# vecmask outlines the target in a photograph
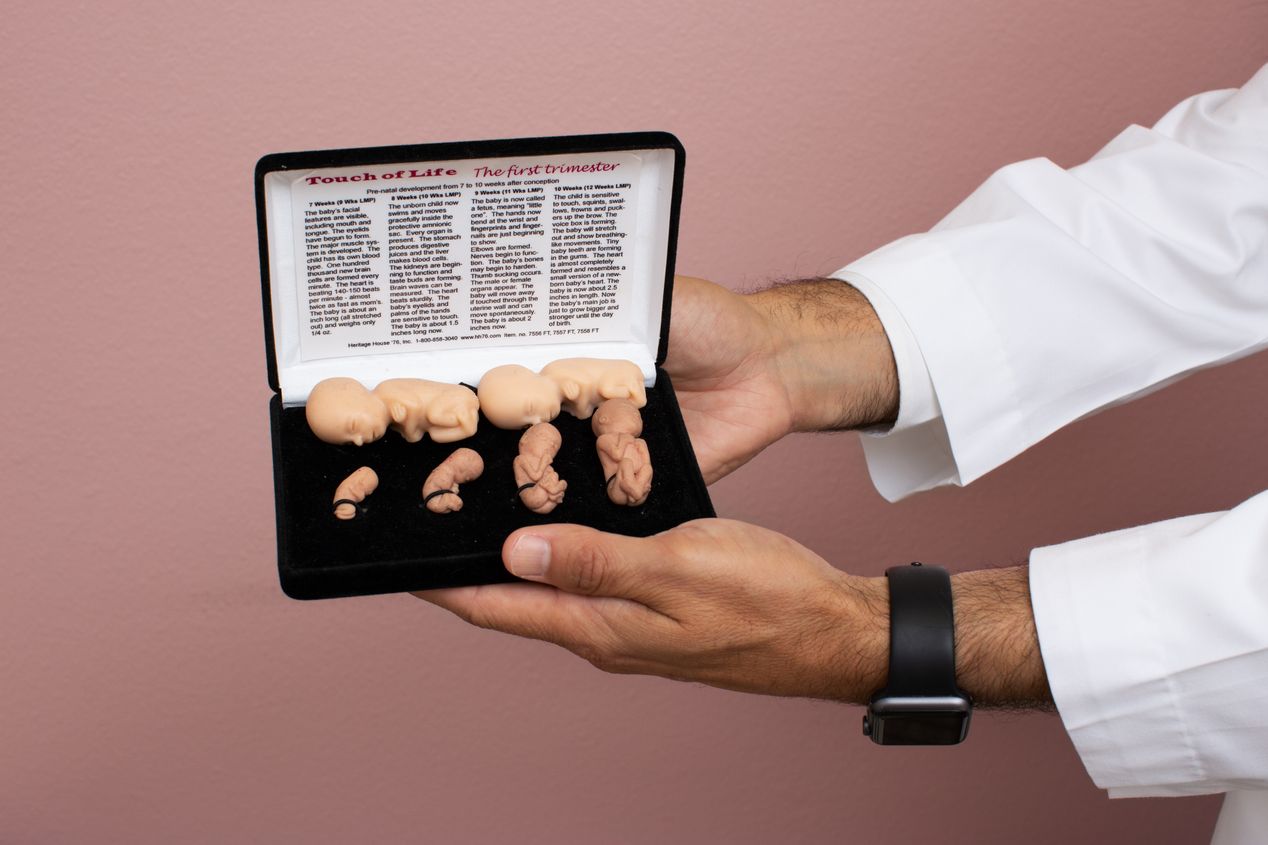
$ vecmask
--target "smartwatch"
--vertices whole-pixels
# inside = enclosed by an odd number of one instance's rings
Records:
[[[972,698],[956,686],[954,622],[950,577],[945,568],[916,563],[886,569],[890,598],[890,649],[888,678],[885,687],[874,694],[863,719],[863,733],[881,745],[948,745],[961,743],[967,735],[972,708]]]

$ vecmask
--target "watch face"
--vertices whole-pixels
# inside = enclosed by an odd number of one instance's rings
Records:
[[[917,714],[913,713],[872,718],[876,727],[875,740],[881,744],[894,745],[939,745],[958,744],[964,737],[968,722],[968,713],[935,713]]]
[[[972,704],[967,699],[952,697],[895,697],[874,700],[869,707],[867,722],[870,726],[870,736],[876,743],[888,745],[947,745],[961,743],[967,734]]]

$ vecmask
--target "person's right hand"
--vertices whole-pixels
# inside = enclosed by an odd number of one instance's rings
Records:
[[[707,484],[726,476],[788,432],[844,429],[892,421],[897,414],[897,380],[888,339],[868,300],[853,288],[838,280],[809,280],[743,296],[705,280],[678,275],[675,282],[668,354],[665,367],[671,378],[700,467]]]
[[[745,297],[703,279],[679,276],[675,277],[668,354],[664,369],[669,373],[705,482],[710,484],[733,471],[792,429],[793,420],[792,399],[775,366],[775,339],[767,317]]]

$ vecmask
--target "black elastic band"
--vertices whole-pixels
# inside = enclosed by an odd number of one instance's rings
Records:
[[[359,502],[349,499],[339,499],[334,502],[332,508],[332,512],[337,511],[337,508],[342,504],[349,504],[353,505],[355,510],[359,513],[363,510]]]
[[[956,695],[954,626],[950,576],[943,567],[913,564],[908,566],[891,567],[886,570],[890,599],[890,648],[889,673],[885,691],[889,695]]]
[[[605,484],[605,488],[610,486],[613,480],[617,479],[617,474],[614,474],[606,480]]]
[[[517,494],[537,486],[537,482],[528,482],[517,487]]]
[[[451,494],[458,495],[457,490],[441,489],[432,492],[424,497],[423,502],[424,506],[432,499],[438,496],[446,494]]]

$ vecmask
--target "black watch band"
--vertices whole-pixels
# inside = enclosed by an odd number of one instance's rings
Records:
[[[890,597],[890,647],[889,670],[886,686],[872,697],[864,722],[864,733],[880,744],[956,744],[966,737],[971,711],[971,698],[956,686],[954,620],[950,575],[941,567],[914,563],[908,566],[891,567],[886,571]]]

